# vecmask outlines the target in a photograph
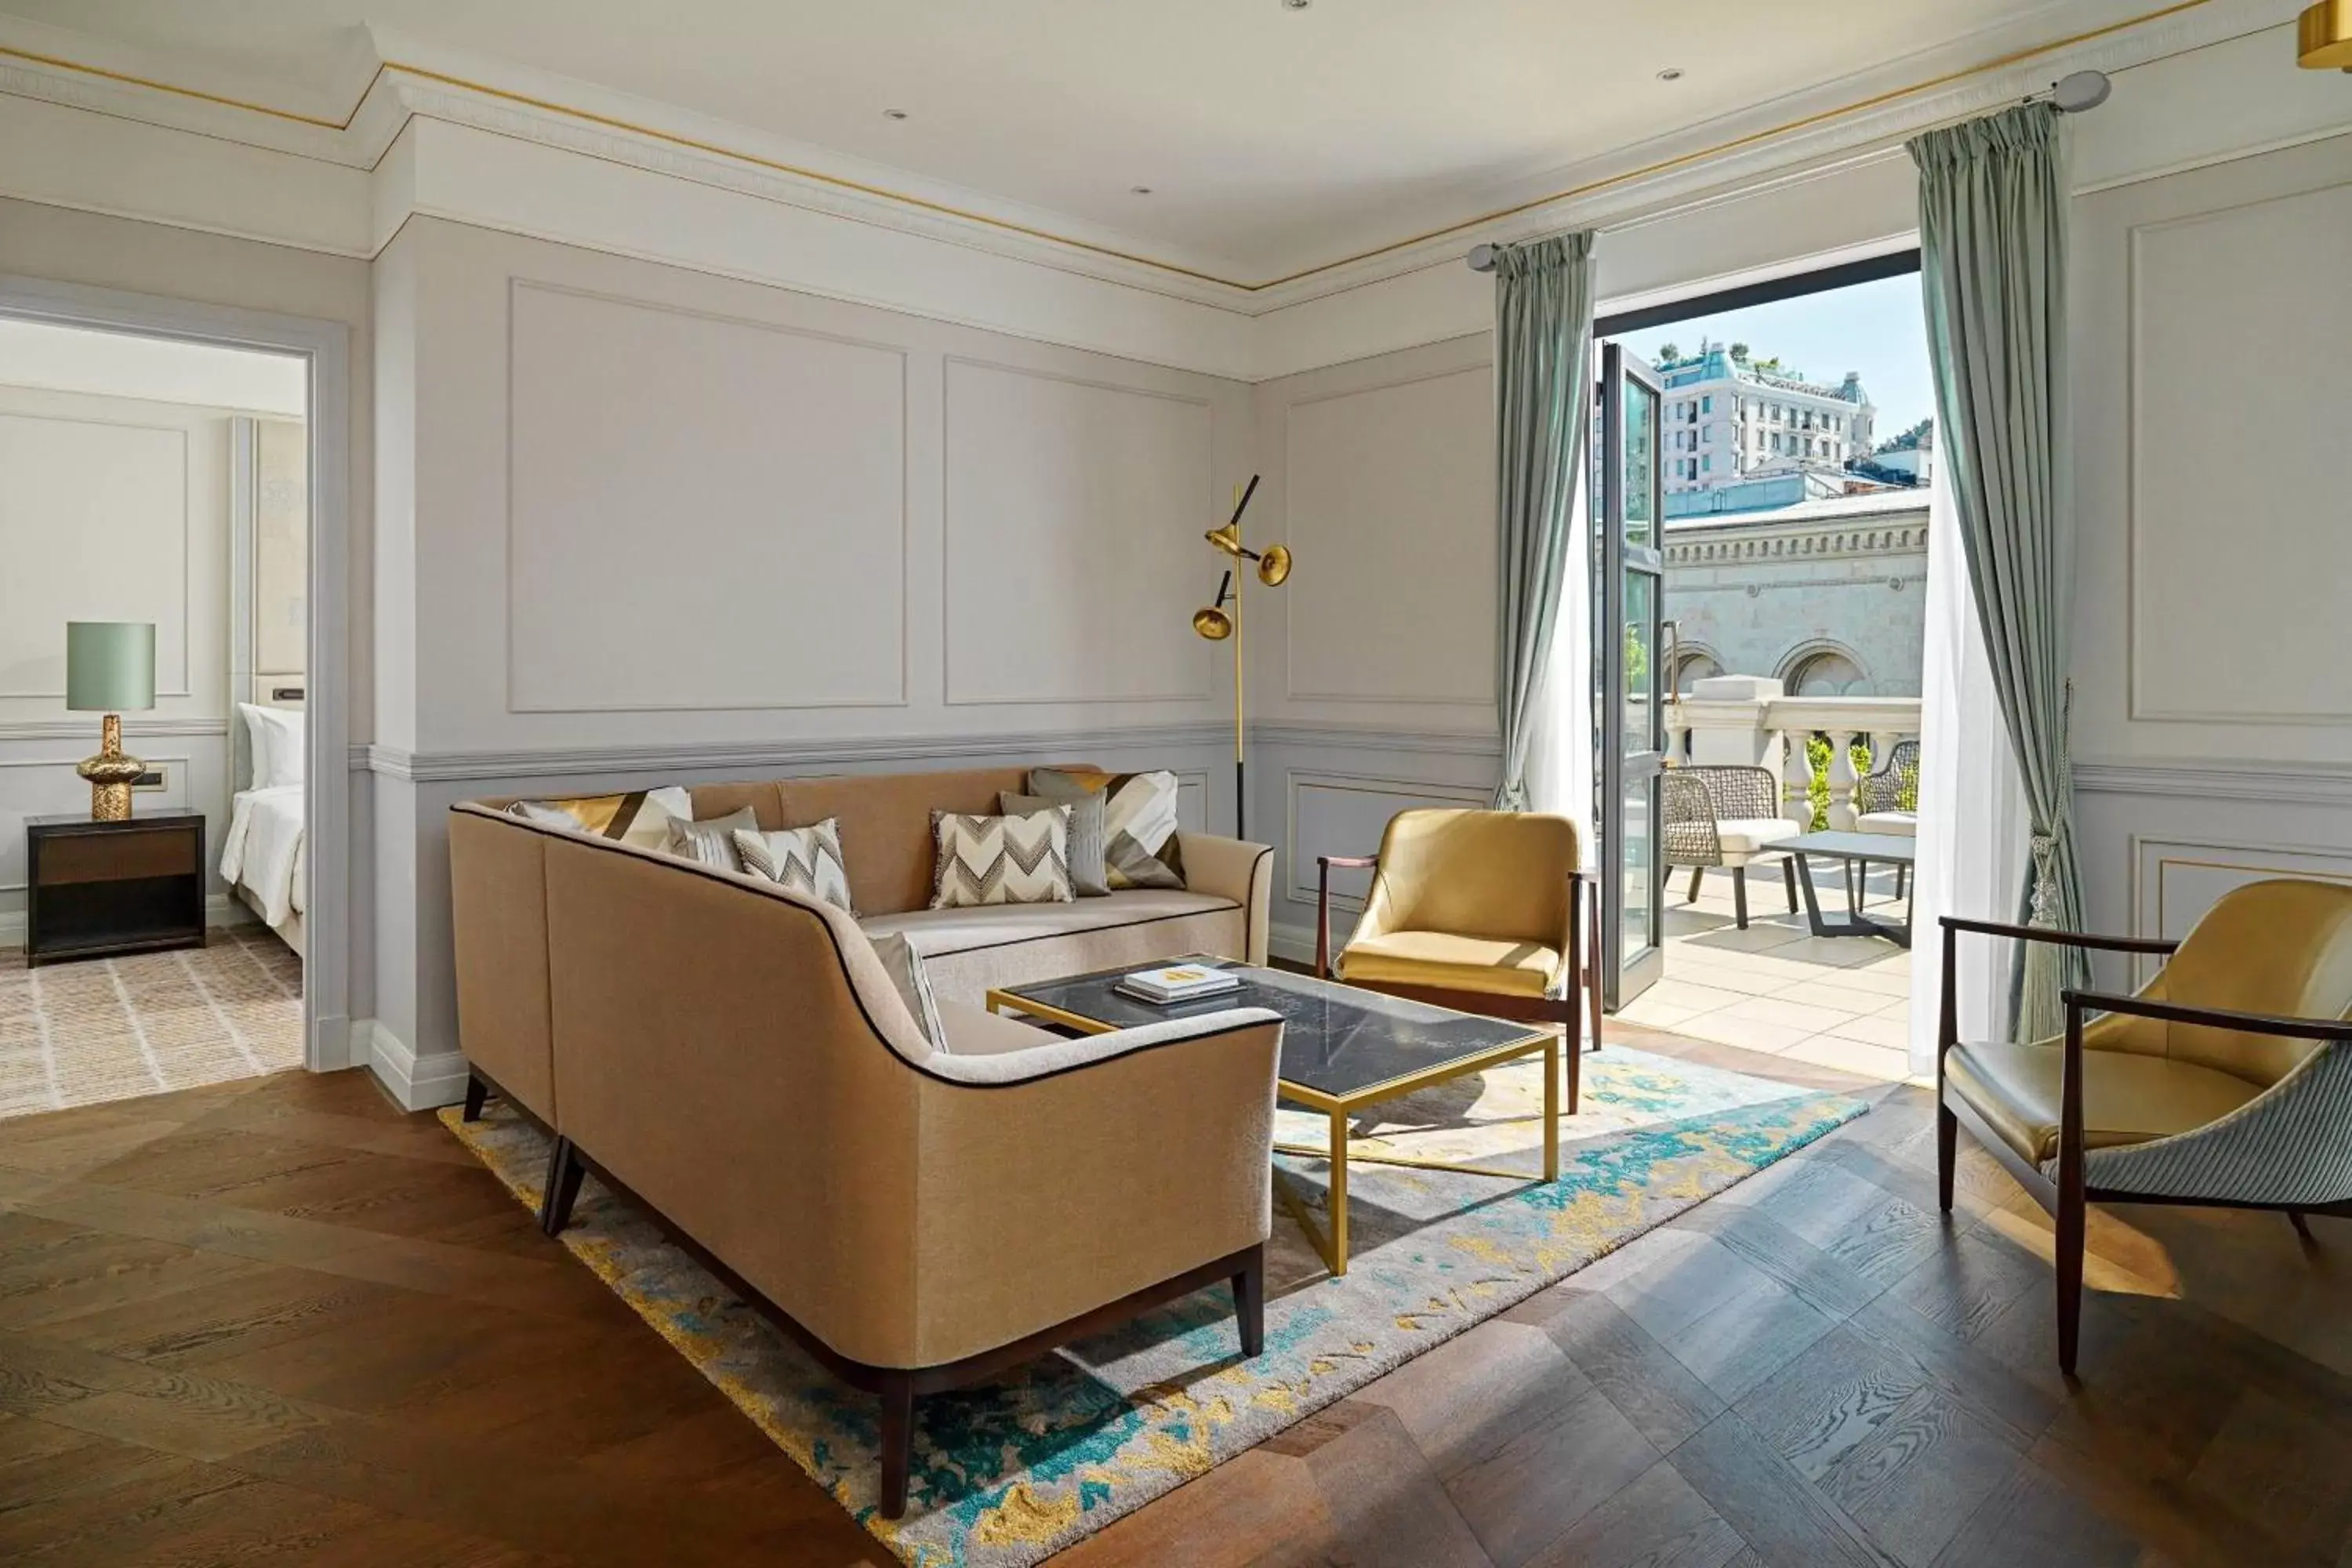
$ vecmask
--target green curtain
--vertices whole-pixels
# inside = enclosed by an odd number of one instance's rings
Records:
[[[1907,145],[1919,171],[1924,308],[1937,409],[1939,459],[1947,466],[1986,649],[2029,804],[2032,869],[2020,919],[2041,927],[2082,930],[2083,898],[2073,830],[2073,786],[2068,745],[2074,542],[2066,313],[2068,188],[2060,114],[2048,104],[2032,104],[1916,137]],[[2019,1038],[2044,1039],[2063,1026],[2059,991],[2088,978],[2079,952],[2028,943],[2011,996]]]
[[[1593,236],[1582,231],[1496,249],[1496,426],[1500,645],[1497,690],[1504,766],[1496,802],[1504,810],[1528,807],[1527,765],[1539,687],[1550,653],[1570,551],[1570,515],[1589,421]]]

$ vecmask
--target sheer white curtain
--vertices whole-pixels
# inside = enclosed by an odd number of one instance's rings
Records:
[[[1940,915],[1950,913],[2002,921],[2014,920],[2028,872],[2028,807],[2021,777],[2010,743],[1973,601],[1957,514],[1939,465],[1932,493],[1925,621],[1920,781],[1916,865],[1909,1059],[1915,1075],[1935,1071],[1942,979]],[[2011,944],[1983,937],[1963,937],[1958,946],[1958,995],[1960,1037],[1986,1038],[1999,1033],[2006,1016]]]
[[[1567,563],[1550,654],[1538,700],[1528,764],[1530,810],[1566,816],[1578,824],[1588,866],[1596,855],[1592,818],[1595,716],[1592,710],[1591,522],[1586,494],[1590,466],[1580,442],[1577,485],[1570,514]]]

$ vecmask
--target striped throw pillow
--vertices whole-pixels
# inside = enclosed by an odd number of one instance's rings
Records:
[[[674,818],[692,820],[690,792],[681,785],[658,789],[594,796],[519,801],[509,808],[510,813],[542,826],[561,827],[656,850],[667,848],[669,824]]]
[[[849,912],[855,913],[841,847],[837,818],[828,818],[813,826],[774,832],[737,829],[730,835],[747,871]]]
[[[1110,889],[1184,889],[1178,836],[1178,782],[1173,772],[1162,770],[1128,775],[1037,768],[1028,775],[1030,795],[1065,802],[1093,795],[1104,801],[1104,851],[1107,886]]]
[[[670,819],[666,847],[667,853],[705,866],[740,873],[744,868],[733,839],[736,832],[758,830],[757,816],[751,807],[746,806],[724,817],[699,822],[674,817]]]
[[[976,816],[934,811],[931,816],[936,856],[932,909],[1075,901],[1068,864],[1069,810],[1057,807],[1019,816]]]

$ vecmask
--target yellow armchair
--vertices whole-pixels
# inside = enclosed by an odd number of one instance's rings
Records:
[[[2092,936],[1946,917],[1938,1062],[1938,1156],[1940,1205],[1951,1210],[1958,1131],[1964,1125],[2056,1219],[2057,1315],[2061,1370],[2074,1373],[2079,1337],[2086,1203],[2160,1203],[2284,1210],[2307,1237],[2306,1213],[2352,1215],[2352,886],[2270,879],[2226,893],[2181,942]],[[2135,995],[2068,990],[2064,1035],[2035,1043],[1960,1043],[1956,1026],[1955,940],[1962,931],[2169,958],[2164,969]]]
[[[1565,1026],[1569,1110],[1575,1112],[1580,1079],[1581,1026],[1589,996],[1593,1040],[1600,1040],[1600,1000],[1582,945],[1588,935],[1596,963],[1600,931],[1585,911],[1591,905],[1576,825],[1559,816],[1466,809],[1414,809],[1399,814],[1387,825],[1378,857],[1318,857],[1318,975],[1461,1011]],[[1334,961],[1330,949],[1329,871],[1335,868],[1368,868],[1374,871],[1367,902],[1349,942]]]

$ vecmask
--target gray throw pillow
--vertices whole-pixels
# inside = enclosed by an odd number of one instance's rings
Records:
[[[741,860],[731,836],[738,831],[759,832],[756,812],[748,805],[725,817],[697,822],[674,817],[670,820],[666,847],[668,854],[702,865],[735,872],[743,871]]]
[[[1106,876],[1104,797],[1091,794],[1076,799],[1059,801],[1009,792],[1000,792],[1000,811],[1006,816],[1026,815],[1065,805],[1070,808],[1069,872],[1074,892],[1080,897],[1107,896],[1110,890]]]
[[[921,1034],[937,1049],[947,1050],[945,1034],[920,954],[902,931],[871,937],[872,948],[915,1019]]]
[[[1092,796],[1104,802],[1106,882],[1110,889],[1183,889],[1178,814],[1178,782],[1173,772],[1163,770],[1128,774],[1107,774],[1098,772],[1043,768],[1031,770],[1027,782],[1029,794],[1066,805]]]

